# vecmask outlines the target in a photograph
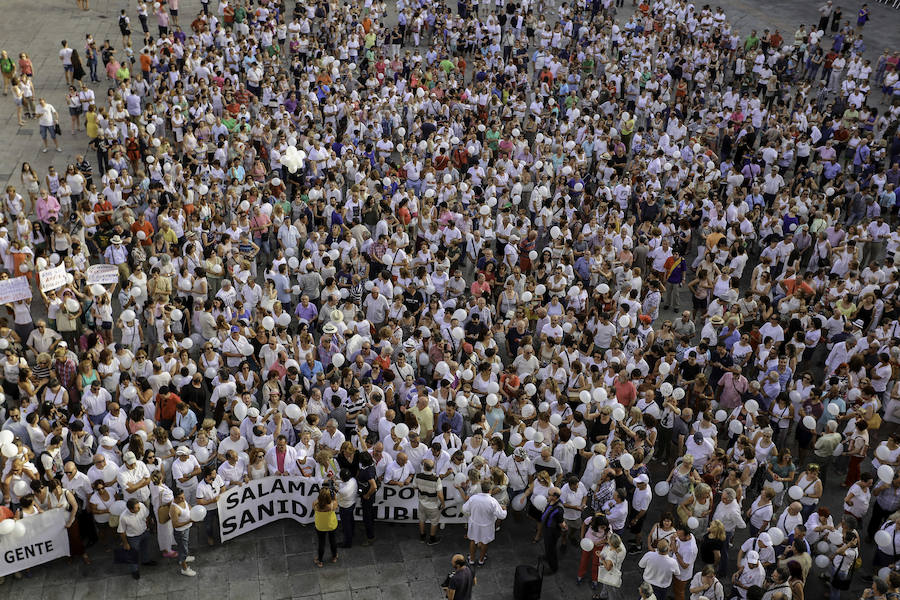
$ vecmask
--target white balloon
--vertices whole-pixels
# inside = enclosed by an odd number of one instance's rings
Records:
[[[619,457],[619,461],[622,467],[627,470],[632,468],[635,464],[635,460],[633,456],[629,453],[625,453]]]
[[[776,527],[770,527],[767,531],[774,545],[779,545],[783,542],[785,538],[785,534],[780,528]]]
[[[586,446],[587,442],[586,442],[585,438],[578,436],[572,440],[574,447],[578,450],[583,450]]]
[[[530,440],[534,438],[536,431],[533,427],[526,427],[524,431],[524,435],[525,439]]]
[[[657,483],[654,487],[654,491],[657,496],[666,496],[669,492],[670,486],[668,482],[664,480]]]
[[[582,390],[579,394],[579,397],[582,403],[589,403],[591,400],[591,394],[590,392],[586,390]]]
[[[672,384],[668,382],[663,382],[660,387],[660,392],[664,397],[668,397],[672,395],[673,389]]]
[[[890,460],[890,449],[883,443],[876,448],[875,455],[880,461],[885,461]]]
[[[804,496],[803,490],[800,486],[794,485],[789,488],[788,494],[792,500],[798,500]]]
[[[558,414],[555,413],[550,416],[549,421],[551,425],[556,426],[558,427],[562,422],[562,417]]]
[[[715,420],[720,423],[725,421],[728,416],[728,414],[725,410],[721,409],[715,412]]]
[[[288,404],[285,408],[285,414],[290,420],[295,421],[300,418],[301,418],[302,414],[301,408],[295,404]]]
[[[11,534],[15,528],[16,523],[15,519],[11,518],[7,518],[0,522],[0,536],[7,535]]]
[[[664,376],[669,374],[671,367],[669,363],[663,362],[661,362],[658,368],[659,373]]]
[[[535,508],[539,511],[543,511],[546,507],[548,503],[546,496],[542,495],[537,495],[532,497],[532,503]]]
[[[542,413],[548,412],[549,408],[549,403],[545,401],[541,402],[538,406],[538,411]]]
[[[22,497],[26,496],[31,493],[31,487],[26,481],[22,480],[17,480],[13,486],[13,492],[17,497]]]
[[[233,410],[234,414],[238,419],[243,420],[247,415],[248,409],[246,405],[242,402],[237,402]]]
[[[172,437],[177,440],[181,440],[185,438],[186,434],[185,430],[181,427],[176,427],[172,429]]]
[[[580,543],[580,546],[583,551],[588,552],[594,549],[594,542],[588,538],[583,538]]]
[[[533,396],[536,392],[537,391],[536,387],[533,383],[529,383],[527,384],[526,384],[524,389],[527,396]]]
[[[743,430],[743,426],[738,420],[734,420],[729,423],[729,432],[733,435],[740,435]]]
[[[182,348],[186,350],[190,350],[193,346],[194,342],[193,341],[190,337],[185,337],[181,342],[180,344]]]
[[[675,400],[680,400],[684,398],[685,394],[685,392],[683,388],[679,387],[673,389],[672,396]]]
[[[687,519],[687,520],[686,524],[688,528],[688,529],[693,530],[697,529],[699,526],[699,521],[696,517],[692,516]]]
[[[197,522],[201,522],[206,518],[207,514],[207,508],[202,505],[196,505],[191,508],[190,513],[190,517],[192,521]]]
[[[892,535],[888,531],[884,530],[878,530],[874,536],[874,540],[876,544],[879,548],[890,548],[892,541]]]
[[[528,419],[534,417],[536,412],[535,407],[531,404],[527,404],[522,407],[521,412],[523,418]]]
[[[815,564],[818,568],[823,569],[827,568],[830,564],[830,560],[828,556],[824,554],[820,554],[815,557]]]
[[[0,446],[13,442],[15,437],[11,430],[4,430],[0,432]]]
[[[836,403],[832,402],[827,405],[827,410],[829,414],[833,416],[837,416],[840,412],[840,407]]]
[[[499,401],[498,395],[491,393],[486,396],[486,404],[492,407],[497,405]],[[553,421],[551,417],[551,424]]]
[[[409,428],[406,424],[402,423],[394,426],[394,434],[399,438],[405,438],[409,433]]]
[[[454,475],[454,484],[458,486],[462,486],[466,483],[467,477],[465,473],[460,472]]]
[[[781,493],[784,488],[783,482],[779,481],[772,481],[767,483],[766,482],[766,486],[770,488],[777,494]]]
[[[127,503],[123,500],[116,500],[109,508],[109,512],[115,516],[119,516],[123,514],[127,508]]]
[[[275,326],[275,322],[272,317],[267,315],[262,320],[262,325],[264,329],[268,331],[272,331]]]
[[[890,484],[893,480],[895,475],[894,470],[890,465],[880,465],[877,470],[877,474],[880,481]]]
[[[829,552],[830,546],[828,541],[823,540],[816,543],[816,550],[823,554]]]
[[[625,419],[626,414],[625,409],[621,406],[616,406],[612,412],[612,417],[614,421],[619,422]]]
[[[511,446],[516,447],[522,444],[523,440],[522,436],[519,433],[515,432],[510,435],[509,442]]]
[[[816,430],[816,419],[813,417],[808,415],[803,418],[802,422],[803,426],[810,430]]]
[[[336,353],[332,358],[332,364],[336,367],[340,368],[345,362],[345,356],[341,353]]]
[[[608,462],[605,456],[599,454],[594,456],[591,460],[593,466],[595,470],[601,471],[606,468]]]
[[[629,315],[623,315],[618,319],[618,323],[620,327],[624,329],[629,327],[630,325],[630,319]]]

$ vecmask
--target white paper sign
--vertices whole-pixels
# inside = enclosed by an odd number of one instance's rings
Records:
[[[269,476],[231,489],[222,494],[217,502],[222,541],[228,540],[280,519],[291,519],[303,525],[314,522],[313,506],[321,488],[320,484],[309,478],[300,476]],[[418,498],[416,489],[412,486],[398,486],[382,485],[376,493],[375,511],[377,520],[404,523],[418,523]],[[462,503],[457,490],[449,482],[445,482],[444,491],[447,502],[441,518],[443,523],[465,523],[466,519],[461,512]],[[362,520],[362,508],[358,501],[355,510],[355,520]]]
[[[66,285],[68,280],[65,268],[65,265],[61,264],[59,266],[42,270],[39,274],[41,289],[44,292],[57,289]]]
[[[63,508],[57,508],[32,516],[28,516],[20,521],[26,528],[25,534],[17,537],[13,534],[0,536],[0,576],[5,576],[66,556],[70,555],[68,536],[65,526],[67,514]]]
[[[87,267],[86,274],[86,285],[98,284],[105,285],[117,284],[119,280],[119,273],[117,265],[98,264]]]
[[[0,304],[4,304],[32,298],[32,293],[29,280],[26,276],[22,276],[4,280],[0,280]]]

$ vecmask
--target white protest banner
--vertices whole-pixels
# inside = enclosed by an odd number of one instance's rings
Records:
[[[231,489],[222,494],[217,502],[222,541],[232,539],[269,523],[282,519],[291,519],[302,524],[313,523],[313,505],[321,488],[320,484],[306,477],[294,476],[269,476]],[[416,489],[412,486],[396,486],[382,485],[376,494],[375,511],[377,520],[404,523],[418,523],[418,499]],[[461,503],[457,489],[445,484],[446,507],[441,517],[444,523],[462,523],[467,520],[461,513]],[[355,520],[362,520],[362,507],[358,501],[355,511]]]
[[[67,514],[64,509],[56,508],[25,518],[18,522],[25,526],[25,534],[18,536],[14,534],[0,535],[0,578],[70,554],[68,537],[66,528]]]
[[[119,273],[117,265],[98,264],[89,266],[86,271],[86,285],[98,284],[105,285],[117,284],[119,280]]]
[[[4,304],[32,298],[32,292],[28,278],[23,276],[2,280],[0,280],[0,304]]]
[[[56,267],[45,269],[39,272],[41,291],[45,292],[51,290],[57,289],[67,284],[67,276],[65,268],[65,265],[62,264]]]

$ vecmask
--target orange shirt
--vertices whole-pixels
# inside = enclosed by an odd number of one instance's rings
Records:
[[[138,231],[143,231],[146,236],[144,240],[140,240],[141,245],[148,246],[152,243],[152,238],[154,231],[152,225],[149,221],[145,220],[141,226],[137,221],[132,224],[131,229],[132,234],[136,235]]]

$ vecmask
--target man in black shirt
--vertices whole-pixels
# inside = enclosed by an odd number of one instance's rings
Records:
[[[371,455],[367,452],[362,452],[359,457],[359,473],[357,478],[360,494],[363,520],[367,539],[363,542],[363,546],[370,546],[375,539],[374,529],[375,515],[375,494],[378,488],[374,461]]]
[[[460,554],[457,554],[452,557],[452,565],[454,570],[447,579],[444,587],[448,600],[471,600],[473,588],[476,584],[476,578],[473,571],[469,566],[464,556]]]

